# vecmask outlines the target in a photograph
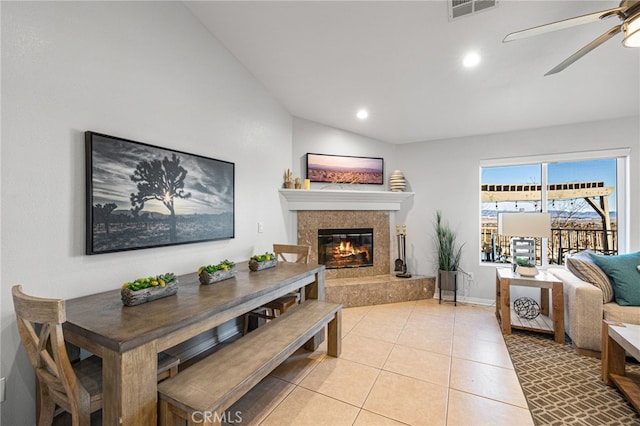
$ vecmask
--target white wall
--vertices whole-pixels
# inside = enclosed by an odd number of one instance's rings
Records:
[[[398,166],[396,159],[396,146],[391,144],[343,130],[324,125],[319,123],[297,117],[293,117],[293,135],[292,170],[294,177],[306,178],[306,154],[311,153],[352,156],[379,157],[384,158],[384,185],[336,185],[318,182],[311,182],[311,189],[334,188],[341,188],[351,190],[384,191],[389,190],[389,176]],[[282,213],[285,219],[289,241],[297,242],[297,225],[295,213],[287,211],[283,203]],[[390,227],[393,228],[396,220],[396,214],[390,213]]]
[[[245,260],[254,253],[270,249],[272,242],[286,239],[277,190],[281,184],[281,171],[291,166],[292,118],[240,64],[201,25],[180,2],[42,2],[38,3],[2,2],[2,152],[0,181],[2,185],[1,332],[1,376],[7,376],[7,401],[2,406],[2,422],[7,425],[34,424],[34,375],[19,342],[10,293],[11,286],[20,282],[27,293],[47,297],[69,298],[116,288],[123,282],[139,276],[172,271],[178,274],[192,272],[199,266],[224,259]],[[92,130],[236,163],[236,239],[230,240],[91,256],[84,255],[85,203],[83,131]],[[257,221],[264,222],[264,233],[257,234]]]
[[[377,185],[357,185],[363,189],[375,191],[388,190],[388,179],[393,170],[397,167],[395,146],[381,141],[297,117],[293,117],[293,166],[292,171],[294,176],[300,176],[303,180],[306,176],[306,153],[312,153],[353,156],[384,157],[384,171],[385,177],[383,186]],[[311,189],[319,189],[328,184],[320,183],[311,183]],[[344,189],[351,189],[347,184]]]
[[[474,273],[475,282],[466,283],[462,293],[468,300],[492,303],[495,298],[495,268],[479,263],[480,246],[479,240],[480,230],[479,205],[480,195],[480,160],[620,148],[630,148],[630,250],[640,250],[640,225],[637,220],[640,209],[640,137],[638,116],[622,119],[537,129],[506,133],[410,144],[398,146],[397,156],[410,186],[415,193],[414,204],[402,210],[407,216],[408,229],[414,230],[407,238],[410,271],[433,276],[437,266],[433,252],[432,228],[436,210],[441,210],[444,218],[458,233],[459,240],[465,243],[461,265],[465,271]]]

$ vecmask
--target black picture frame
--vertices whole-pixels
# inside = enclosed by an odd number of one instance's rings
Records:
[[[311,182],[344,183],[348,183],[384,185],[384,159],[379,157],[366,157],[308,153],[306,155],[306,176]]]
[[[90,255],[235,238],[235,164],[233,163],[86,130],[85,137],[86,200],[86,253]]]

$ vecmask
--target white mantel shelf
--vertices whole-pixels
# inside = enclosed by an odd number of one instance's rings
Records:
[[[369,191],[351,190],[316,190],[312,189],[308,190],[296,189],[279,189],[280,195],[286,200],[288,209],[292,211],[303,210],[368,210],[393,211],[400,210],[401,206],[404,201],[413,197],[414,192]]]

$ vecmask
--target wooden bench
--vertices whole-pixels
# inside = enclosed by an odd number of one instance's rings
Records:
[[[328,324],[327,354],[338,358],[341,350],[341,305],[310,299],[243,337],[158,385],[160,425],[175,425],[177,419],[182,419],[189,425],[216,424],[229,419],[224,419],[224,411],[228,408],[314,336]]]

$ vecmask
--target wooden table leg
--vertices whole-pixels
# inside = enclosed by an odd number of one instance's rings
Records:
[[[499,277],[497,271],[496,273],[496,286],[495,290],[496,294],[495,299],[495,313],[496,317],[500,322],[500,312],[501,314],[500,307],[501,300],[500,293],[500,282]]]
[[[549,289],[547,288],[540,288],[541,310],[541,314],[544,315],[549,316]]]
[[[120,354],[113,351],[105,350],[103,355],[103,425],[108,426],[131,425],[157,425],[157,346],[155,341]]]
[[[305,289],[305,299],[325,300],[325,278],[324,271],[321,273],[316,273],[314,281],[307,285]]]
[[[508,279],[500,279],[500,293],[501,315],[501,328],[503,334],[511,334],[510,307],[510,288]]]
[[[554,327],[554,340],[559,343],[565,343],[564,312],[563,286],[562,282],[554,282],[552,290],[552,307]],[[548,299],[548,292],[547,294],[547,301]]]
[[[601,357],[602,379],[606,385],[614,386],[610,378],[610,374],[625,375],[625,360],[626,352],[619,344],[609,337],[608,321],[603,320],[602,327],[602,348]]]
[[[339,357],[341,352],[341,339],[342,341],[341,322],[342,312],[340,310],[336,312],[334,319],[329,322],[327,336],[328,334],[327,343],[327,355],[334,357]]]
[[[305,299],[315,299],[323,301],[325,300],[325,279],[324,270],[315,274],[315,281],[309,284],[304,288]],[[305,349],[309,351],[315,351],[324,340],[325,335],[323,330],[309,340],[304,346]]]

